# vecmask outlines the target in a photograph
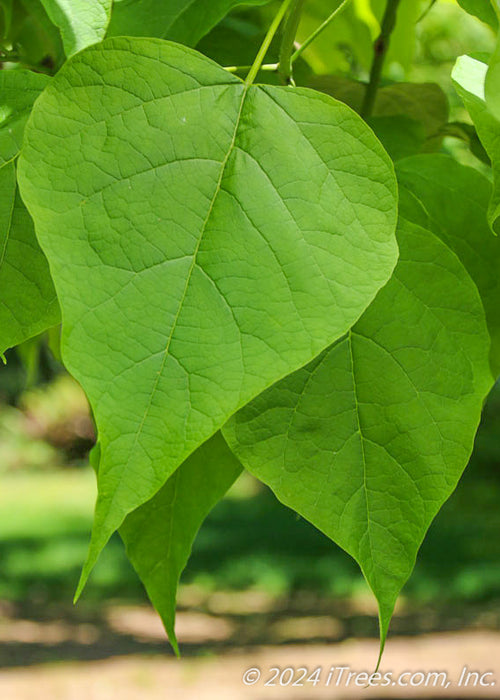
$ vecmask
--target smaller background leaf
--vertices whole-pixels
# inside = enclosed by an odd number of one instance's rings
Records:
[[[161,490],[149,501],[128,516],[119,531],[126,547],[127,554],[144,585],[151,601],[161,617],[170,641],[175,651],[179,653],[175,630],[176,597],[179,580],[188,560],[195,537],[204,519],[241,473],[242,466],[230,451],[220,431],[191,455],[168,480]]]
[[[68,57],[88,46],[102,40],[105,36],[111,13],[112,0],[41,0],[51,21],[60,28],[65,52]]]

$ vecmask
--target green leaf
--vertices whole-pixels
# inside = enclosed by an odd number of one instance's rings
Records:
[[[59,309],[47,262],[37,242],[32,221],[20,197],[16,180],[16,169],[14,161],[20,149],[25,125],[34,102],[49,81],[46,76],[23,70],[0,71],[0,353],[4,353],[7,349],[25,341],[59,322]]]
[[[25,70],[0,71],[0,167],[17,156],[21,147],[25,125],[36,99],[49,82],[50,77]]]
[[[500,123],[489,110],[485,101],[484,85],[488,66],[483,63],[468,56],[462,56],[456,62],[452,76],[455,87],[463,101],[475,125],[480,139],[492,162],[494,181],[494,187],[489,207],[489,221],[492,229],[497,235],[500,231]]]
[[[272,383],[305,364],[352,325],[390,276],[398,255],[395,238],[396,186],[392,164],[368,127],[348,108],[324,95],[303,89],[246,85],[197,52],[159,39],[112,39],[76,55],[61,70],[36,104],[26,131],[20,168],[21,191],[36,224],[38,237],[50,263],[63,312],[63,358],[88,395],[94,411],[102,449],[96,517],[86,575],[112,532],[122,524],[124,517],[154,495],[178,466],[237,410]],[[51,197],[44,196],[49,182]]]
[[[179,653],[175,632],[176,592],[181,574],[187,563],[195,537],[205,518],[241,473],[242,466],[233,455],[219,432],[206,443],[199,448],[182,464],[153,498],[128,516],[120,529],[120,534],[126,546],[127,555],[145,586],[152,603],[160,615],[175,653]]]
[[[32,221],[20,198],[17,186],[15,163],[6,163],[0,170],[0,355],[12,347],[38,334],[59,322],[59,307],[46,260],[37,243]]]
[[[500,374],[500,239],[492,234],[488,225],[486,214],[491,193],[491,184],[483,175],[474,169],[462,165],[445,155],[435,154],[414,157],[398,162],[397,169],[401,199],[412,198],[420,204],[421,214],[410,213],[405,206],[405,216],[416,223],[423,223],[442,239],[456,254],[477,286],[481,297],[491,338],[491,365],[494,376]]]
[[[402,116],[378,116],[370,117],[367,122],[373,130],[390,156],[393,161],[395,161],[423,152],[425,148],[426,136],[423,124],[414,120],[409,117],[401,115]]]
[[[441,132],[447,123],[449,116],[449,108],[447,98],[442,89],[434,83],[395,83],[380,88],[377,93],[371,125],[386,147],[394,149],[394,140],[399,141],[398,158],[401,150],[412,148],[427,152],[441,148],[442,137]],[[365,84],[337,76],[325,76],[312,77],[308,82],[309,86],[320,90],[344,102],[359,112],[362,106],[365,89]],[[395,133],[390,133],[391,122]]]
[[[104,39],[110,18],[112,0],[41,0],[50,19],[60,29],[66,55],[70,56],[88,46]]]
[[[470,14],[474,15],[487,24],[488,24],[496,31],[498,28],[498,20],[492,4],[489,0],[458,0],[459,5]]]
[[[269,0],[194,0],[119,0],[114,0],[108,36],[132,36],[155,37],[172,40],[190,46],[195,46],[201,38],[211,30],[230,10],[239,5],[265,5]]]
[[[485,79],[485,101],[490,112],[494,115],[497,120],[500,120],[500,37],[492,55],[489,64],[488,70]]]
[[[302,515],[355,558],[379,602],[382,647],[398,594],[411,573],[420,544],[432,519],[451,493],[469,459],[484,397],[493,383],[488,366],[488,336],[478,291],[456,256],[432,233],[401,219],[398,231],[400,258],[393,276],[349,334],[308,365],[262,394],[232,418],[222,432],[244,466],[271,488],[279,499]]]

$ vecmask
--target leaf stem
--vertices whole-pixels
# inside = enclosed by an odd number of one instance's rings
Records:
[[[365,119],[371,116],[373,110],[378,89],[380,84],[384,62],[389,47],[391,35],[395,27],[398,8],[401,0],[388,0],[382,21],[381,32],[374,45],[374,57],[371,69],[369,81],[366,90],[361,110],[361,114]]]
[[[231,73],[236,73],[242,71],[249,71],[251,68],[250,64],[245,66],[230,66],[224,67],[224,71],[225,70]],[[260,66],[259,71],[270,71],[268,72],[276,71],[278,67],[278,63],[270,63],[268,64],[264,64]]]
[[[330,24],[333,20],[344,8],[350,0],[344,0],[330,15],[300,46],[292,55],[290,60],[292,65],[299,57],[309,46]]]
[[[253,83],[263,63],[265,57],[272,41],[283,19],[293,0],[283,0],[282,4],[275,17],[269,29],[252,66],[245,80],[246,85],[249,86]]]
[[[304,3],[304,0],[293,0],[288,12],[280,48],[278,71],[282,79],[285,84],[293,84],[292,71],[292,63],[291,58],[294,48],[294,44]]]

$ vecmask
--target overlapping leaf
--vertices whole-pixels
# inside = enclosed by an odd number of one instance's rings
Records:
[[[107,36],[132,36],[155,37],[172,40],[190,46],[195,46],[201,38],[211,30],[231,9],[239,5],[265,5],[269,0],[194,0],[170,0],[166,2],[162,0],[114,0],[111,20]]]
[[[47,76],[26,70],[0,71],[0,167],[17,156],[21,147],[25,125],[35,101],[50,80]]]
[[[242,466],[230,451],[221,434],[217,433],[182,464],[153,498],[128,516],[120,529],[120,534],[126,546],[127,554],[142,581],[155,608],[161,616],[170,641],[175,651],[179,652],[175,632],[176,592],[180,576],[187,563],[196,534],[209,512],[224,495],[242,471]]]
[[[15,159],[19,151],[25,125],[34,101],[48,82],[47,77],[22,70],[0,72],[0,353],[59,323],[59,309],[47,262],[37,242],[32,221],[20,197],[17,185]]]
[[[368,122],[394,160],[421,152],[431,152],[440,149],[443,137],[443,130],[448,121],[449,109],[446,96],[440,87],[433,83],[396,83],[382,87],[378,90],[372,115]],[[366,85],[360,82],[337,76],[324,75],[310,78],[307,83],[312,87],[341,100],[359,112],[361,109]]]
[[[363,121],[345,106],[324,95],[301,89],[247,86],[198,53],[174,44],[151,39],[114,39],[81,52],[70,60],[38,101],[27,128],[20,173],[23,195],[35,220],[38,236],[50,262],[64,316],[63,355],[66,365],[81,382],[93,406],[100,437],[99,495],[88,570],[111,534],[130,513],[153,496],[178,466],[237,410],[272,383],[304,365],[349,328],[389,278],[397,258],[395,178],[390,160]]]
[[[406,217],[432,230],[459,258],[477,287],[481,297],[491,339],[491,367],[495,378],[500,372],[500,239],[492,234],[485,216],[491,194],[491,184],[483,175],[471,168],[463,166],[447,156],[435,154],[413,157],[399,162],[397,166],[400,194]],[[418,203],[418,209],[412,208],[410,199]]]
[[[383,644],[396,598],[413,569],[416,554],[430,522],[454,488],[469,458],[484,398],[492,383],[488,362],[489,340],[478,290],[454,253],[429,231],[401,219],[399,229],[400,258],[393,276],[349,334],[308,365],[265,392],[230,419],[223,432],[230,446],[246,468],[271,487],[280,500],[297,511],[356,558],[379,602],[381,638]]]
[[[458,0],[458,4],[469,13],[477,17],[487,24],[489,24],[494,30],[498,30],[498,22],[496,14],[492,4],[491,0]],[[497,0],[493,0],[494,3]]]
[[[112,4],[112,0],[41,0],[50,19],[60,30],[66,55],[70,56],[88,46],[98,42],[104,38],[110,18]]]
[[[488,66],[480,61],[467,56],[463,56],[458,59],[453,72],[453,78],[455,86],[465,105],[476,127],[479,136],[492,162],[494,181],[494,188],[489,207],[489,219],[491,227],[496,233],[500,233],[500,121],[491,113],[485,101],[484,87]]]

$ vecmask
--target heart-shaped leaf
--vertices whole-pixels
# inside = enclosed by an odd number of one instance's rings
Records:
[[[152,497],[185,459],[222,426],[231,415],[272,383],[304,365],[352,325],[390,276],[396,261],[396,182],[391,162],[365,123],[346,106],[311,90],[247,85],[195,51],[159,39],[110,39],[73,57],[59,73],[37,103],[27,128],[20,164],[21,188],[50,264],[63,313],[63,358],[90,398],[98,428],[100,444],[99,491],[91,551],[84,578],[102,547],[128,514]]]
[[[356,559],[379,602],[382,648],[397,597],[413,568],[417,551],[432,519],[454,488],[469,458],[484,398],[493,384],[488,365],[489,340],[478,290],[457,258],[434,234],[401,219],[399,229],[400,259],[391,279],[350,332],[310,364],[263,393],[230,420],[223,431],[230,446],[245,467],[270,486],[278,498],[323,531]]]

